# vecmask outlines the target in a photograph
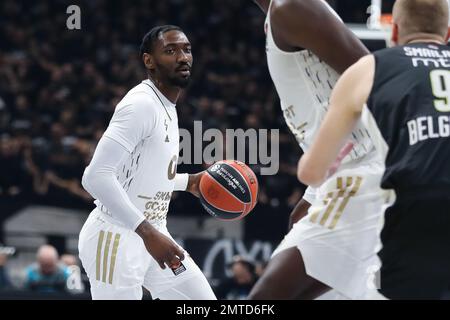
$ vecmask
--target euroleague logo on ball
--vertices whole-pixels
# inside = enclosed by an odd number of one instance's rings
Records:
[[[201,204],[208,213],[217,218],[224,220],[237,220],[242,218],[252,211],[256,204],[258,192],[258,182],[255,173],[245,164],[236,160],[224,160],[216,163],[209,167],[202,176],[199,187]]]
[[[211,172],[215,172],[220,169],[220,165],[219,164],[215,164],[209,169],[207,170],[210,170]]]

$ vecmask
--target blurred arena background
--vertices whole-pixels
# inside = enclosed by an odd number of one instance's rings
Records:
[[[295,176],[300,149],[285,125],[274,88],[267,69],[265,53],[264,16],[251,0],[142,1],[26,1],[4,0],[0,2],[0,203],[0,298],[89,298],[87,282],[82,269],[80,277],[74,277],[68,289],[56,287],[49,291],[32,285],[31,265],[36,262],[37,249],[44,244],[53,245],[66,265],[76,265],[78,233],[93,205],[93,199],[81,188],[80,179],[98,141],[110,120],[115,106],[128,90],[146,77],[137,49],[143,36],[151,27],[160,24],[174,24],[182,27],[192,43],[194,59],[192,83],[177,106],[180,127],[193,131],[193,120],[202,120],[203,130],[210,128],[264,128],[280,130],[280,171],[274,176],[258,176],[260,184],[259,201],[254,211],[243,220],[235,222],[220,222],[205,213],[197,199],[186,193],[173,194],[168,217],[168,229],[192,255],[216,289],[219,298],[241,298],[230,283],[230,277],[240,272],[250,272],[252,276],[262,268],[287,230],[289,214],[306,189],[299,184]],[[383,1],[380,11],[368,10],[373,1],[334,0],[329,2],[372,51],[386,47],[386,33],[377,25],[379,14],[389,13],[394,1]],[[66,8],[74,3],[81,8],[81,30],[68,30]],[[204,169],[206,165],[179,165],[178,172],[197,172]],[[247,271],[230,267],[241,260],[251,263]],[[369,21],[371,28],[367,25],[370,14],[375,15],[375,20]],[[258,175],[259,169],[257,165],[252,167]],[[70,271],[78,274],[75,266]]]

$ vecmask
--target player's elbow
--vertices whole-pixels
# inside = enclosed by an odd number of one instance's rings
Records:
[[[308,159],[304,159],[304,157],[303,156],[301,160],[300,160],[297,172],[297,177],[299,181],[306,185],[316,187],[320,185],[323,179],[323,175],[318,168],[313,165]]]
[[[90,185],[91,185],[91,181],[93,178],[93,174],[91,169],[89,165],[84,171],[82,178],[81,183],[84,189],[92,195],[92,191]]]
[[[114,183],[115,175],[112,167],[106,166],[100,166],[96,163],[92,162],[86,168],[83,174],[81,183],[83,187],[92,197],[97,198],[96,194],[98,195],[103,193],[104,185],[110,184]]]
[[[304,184],[310,186],[315,187],[319,186],[322,180],[322,178],[314,172],[306,170],[302,170],[300,169],[297,174],[298,180]]]

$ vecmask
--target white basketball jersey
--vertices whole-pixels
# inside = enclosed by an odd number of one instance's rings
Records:
[[[147,219],[151,223],[158,226],[165,226],[169,204],[174,187],[174,180],[176,172],[179,149],[179,133],[177,113],[175,104],[171,103],[156,87],[150,80],[146,80],[130,90],[117,106],[109,126],[104,135],[120,143],[128,149],[130,153],[129,157],[122,163],[117,173],[117,179],[128,195],[131,201]],[[94,204],[115,224],[121,225],[114,215],[97,199]],[[136,109],[135,113],[131,113],[132,121],[121,131],[114,129],[122,125],[130,114],[128,108]],[[137,145],[129,145],[128,140],[139,140]],[[140,125],[144,121],[146,126]],[[142,127],[146,129],[135,130]],[[123,131],[123,135],[117,133]]]
[[[285,52],[278,48],[273,39],[270,20],[270,6],[265,21],[267,62],[270,74],[280,98],[281,106],[287,124],[299,143],[301,148],[305,151],[310,147],[325,115],[327,110],[332,90],[339,77],[338,73],[309,50],[303,50],[295,52]],[[373,147],[369,134],[360,121],[350,137],[354,145],[352,152],[344,159],[343,163],[360,158],[371,151]],[[339,16],[325,1],[321,0],[334,15]]]

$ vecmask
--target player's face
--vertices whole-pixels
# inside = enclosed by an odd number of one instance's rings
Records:
[[[170,85],[183,88],[187,86],[191,77],[191,69],[193,61],[193,57],[191,51],[191,45],[184,32],[173,30],[162,34],[155,46],[153,55],[155,60],[155,70],[159,75],[160,79]]]

